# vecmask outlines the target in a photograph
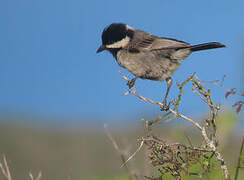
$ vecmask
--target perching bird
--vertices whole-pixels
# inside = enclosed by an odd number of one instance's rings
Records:
[[[107,27],[103,30],[102,37],[102,44],[97,51],[98,53],[104,50],[108,50],[114,57],[117,61],[119,65],[123,67],[136,76],[126,84],[130,87],[129,88],[133,87],[137,78],[147,79],[157,81],[162,81],[166,80],[167,84],[167,89],[163,103],[164,105],[163,109],[168,110],[167,101],[168,94],[172,84],[172,80],[171,76],[178,68],[181,62],[193,52],[196,51],[225,47],[226,46],[218,42],[212,42],[201,44],[195,45],[191,45],[188,43],[174,39],[161,37],[156,36],[140,30],[134,28],[122,23],[113,23]]]

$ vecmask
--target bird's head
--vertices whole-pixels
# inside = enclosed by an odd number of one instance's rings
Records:
[[[125,24],[121,23],[112,23],[112,24],[108,26],[103,30],[102,37],[102,45],[98,48],[97,53],[98,53],[104,50],[116,50],[123,48],[128,45],[129,41],[132,39],[135,29]]]

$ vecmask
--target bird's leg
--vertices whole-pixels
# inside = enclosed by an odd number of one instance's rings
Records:
[[[162,105],[161,110],[166,111],[170,108],[169,107],[170,104],[167,105],[167,100],[170,89],[172,85],[172,79],[173,78],[170,77],[166,78],[167,88],[167,89],[163,102],[163,107]]]
[[[130,90],[135,84],[135,82],[138,77],[134,77],[133,79],[129,80],[128,80],[127,84]]]

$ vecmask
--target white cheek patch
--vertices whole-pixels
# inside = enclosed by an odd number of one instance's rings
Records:
[[[134,28],[128,25],[126,25],[127,30],[129,29],[132,30],[136,30]]]
[[[106,45],[107,48],[122,48],[126,46],[127,46],[128,42],[129,44],[130,39],[127,35],[126,37],[119,41],[109,45]]]

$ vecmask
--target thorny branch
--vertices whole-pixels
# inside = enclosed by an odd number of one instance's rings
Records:
[[[178,117],[184,119],[189,122],[194,126],[199,129],[204,140],[207,148],[206,151],[210,151],[213,152],[216,158],[219,162],[225,178],[226,180],[230,180],[230,175],[227,168],[226,164],[221,154],[217,149],[216,130],[216,126],[215,121],[217,113],[219,109],[219,104],[215,107],[213,102],[210,96],[211,93],[210,90],[206,90],[201,84],[199,79],[198,78],[194,73],[193,75],[189,77],[186,81],[181,84],[177,84],[180,89],[180,94],[177,100],[172,104],[176,106],[173,109],[169,108],[169,112],[163,117],[166,117],[171,114],[173,114],[175,118]],[[193,92],[196,94],[209,106],[211,116],[209,117],[211,118],[206,120],[206,126],[201,126],[199,123],[192,119],[182,114],[178,113],[177,108],[181,100],[181,98],[183,91],[182,89],[185,84],[190,81],[194,82],[193,83]],[[159,105],[161,108],[163,105],[163,103],[146,98],[142,96],[137,93],[135,87],[133,87],[132,90],[127,91],[124,95],[132,94],[144,101],[149,102],[153,104]],[[160,118],[146,124],[148,130],[150,130],[150,125],[160,120]],[[206,128],[209,129],[211,124],[212,130],[213,131],[211,134],[207,134],[206,129]],[[176,174],[172,174],[176,179],[180,179],[180,175],[175,170]],[[124,79],[128,81],[128,78],[123,75],[120,72],[120,74]],[[170,162],[177,166],[175,167],[177,168],[183,168],[172,162]],[[171,171],[173,169],[169,169],[170,172]],[[149,136],[149,132],[148,135],[146,136]],[[144,141],[146,141],[145,138]]]

